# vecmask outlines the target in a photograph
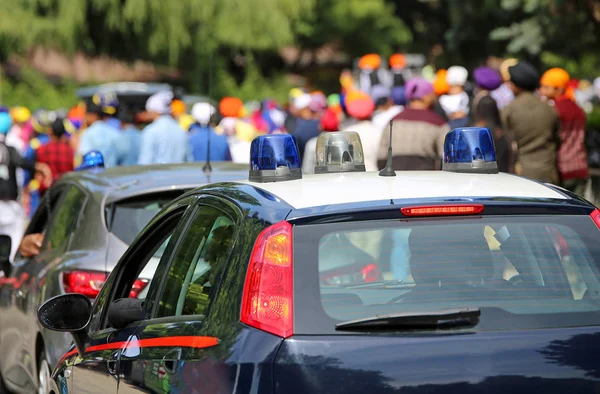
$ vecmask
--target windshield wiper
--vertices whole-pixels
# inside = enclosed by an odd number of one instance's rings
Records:
[[[436,311],[418,311],[378,315],[356,320],[344,322],[336,324],[336,330],[368,330],[370,329],[381,330],[397,328],[410,329],[446,328],[470,326],[474,326],[478,324],[481,310],[478,308],[452,308]]]

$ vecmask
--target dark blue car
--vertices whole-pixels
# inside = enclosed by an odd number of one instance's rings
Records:
[[[259,393],[263,394],[338,393],[597,393],[600,389],[600,210],[563,189],[511,175],[495,173],[485,164],[484,170],[462,171],[457,165],[446,171],[378,173],[328,171],[302,177],[292,165],[267,169],[257,160],[251,170],[250,181],[213,184],[191,191],[166,206],[131,244],[108,279],[92,307],[86,297],[74,294],[62,295],[46,302],[37,313],[43,326],[72,333],[76,343],[54,370],[52,393]],[[130,298],[131,288],[149,260],[160,250],[160,260],[144,297]]]

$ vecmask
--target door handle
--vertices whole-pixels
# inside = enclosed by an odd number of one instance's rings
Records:
[[[114,354],[113,352],[111,359],[106,361],[107,369],[110,375],[116,375],[117,371],[117,367],[119,352],[115,352]]]
[[[165,371],[170,374],[175,374],[177,370],[178,365],[181,358],[182,351],[181,347],[170,351],[163,357],[163,363]]]

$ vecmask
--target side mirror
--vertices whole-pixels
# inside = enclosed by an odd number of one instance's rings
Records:
[[[108,321],[113,328],[120,329],[124,328],[130,324],[139,321],[145,320],[144,300],[133,298],[121,298],[112,302],[109,307],[108,314]]]
[[[12,240],[10,236],[6,235],[0,235],[0,268],[4,273],[6,277],[10,276],[11,266],[10,261],[12,246]]]
[[[72,293],[55,296],[40,306],[37,313],[38,319],[42,326],[50,330],[62,332],[70,332],[73,336],[77,349],[81,355],[84,351],[84,346],[87,336],[85,329],[88,325],[91,318],[92,310],[92,304],[88,297],[81,294]]]

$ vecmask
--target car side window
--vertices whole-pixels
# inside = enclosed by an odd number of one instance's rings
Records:
[[[67,249],[70,238],[78,223],[79,217],[86,200],[86,195],[82,190],[74,186],[70,186],[65,192],[56,206],[55,212],[51,213],[52,219],[44,240],[44,245],[42,250],[63,251]]]
[[[214,295],[222,269],[229,257],[233,244],[235,228],[232,218],[222,211],[212,206],[200,205],[186,232],[181,239],[180,244],[173,257],[166,279],[155,316],[156,318],[189,315],[205,315]]]
[[[123,268],[117,267],[121,270],[115,275],[111,275],[103,287],[96,301],[90,324],[90,333],[105,328],[106,306],[116,299],[126,297],[131,297],[145,300],[153,284],[152,279],[161,276],[155,272],[161,264],[166,265],[165,259],[169,257],[169,247],[177,241],[174,236],[177,231],[182,220],[185,216],[186,206],[182,205],[154,226],[146,230],[143,237],[137,242],[130,246],[132,253],[126,257],[127,259]]]

